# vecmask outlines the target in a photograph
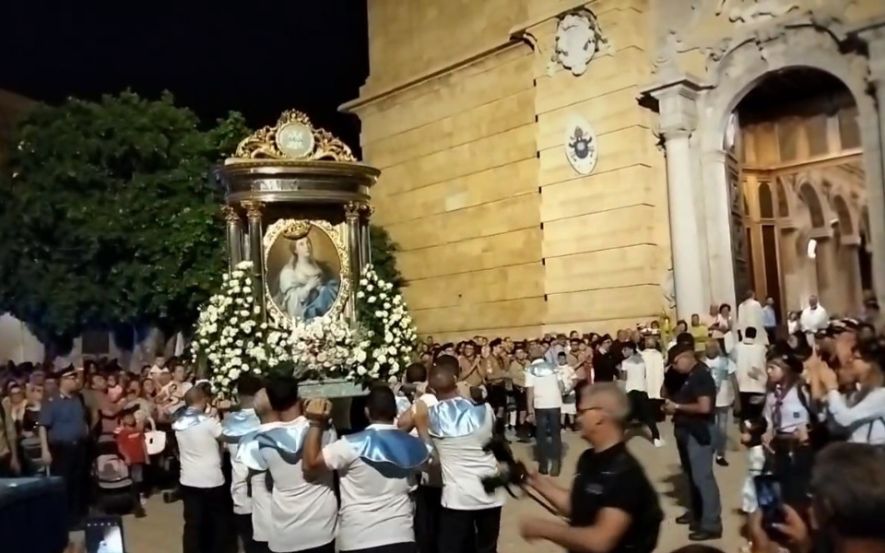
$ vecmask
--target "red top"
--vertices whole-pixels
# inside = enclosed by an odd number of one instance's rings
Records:
[[[117,446],[120,453],[127,461],[128,464],[137,464],[146,462],[145,454],[144,437],[143,432],[131,427],[119,426],[115,432]]]

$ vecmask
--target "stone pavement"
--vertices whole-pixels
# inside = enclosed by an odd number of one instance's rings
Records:
[[[687,528],[673,523],[673,519],[684,511],[674,496],[674,487],[679,479],[679,469],[676,449],[672,437],[672,425],[663,422],[661,432],[667,442],[665,447],[656,450],[645,437],[635,436],[629,441],[629,447],[640,460],[659,493],[666,518],[661,530],[658,551],[668,552],[688,543]],[[138,520],[130,516],[124,518],[127,553],[180,553],[182,524],[181,503],[165,504],[155,495],[147,506],[148,517]],[[740,492],[745,474],[745,452],[739,450],[736,440],[731,439],[729,456],[730,467],[715,467],[723,504],[724,535],[721,541],[708,543],[729,552],[737,552],[743,543],[738,533],[744,518],[736,511],[740,504]],[[505,506],[499,543],[499,553],[551,553],[563,551],[547,542],[527,543],[520,538],[518,530],[519,519],[528,516],[550,516],[530,499],[512,500]],[[564,482],[570,481],[577,458],[586,446],[577,434],[569,433],[563,438],[567,449],[562,478]],[[519,444],[515,449],[518,457],[529,458],[528,447]]]

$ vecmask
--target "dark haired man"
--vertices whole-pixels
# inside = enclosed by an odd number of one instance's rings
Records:
[[[476,553],[491,553],[496,551],[500,525],[501,509],[504,499],[502,492],[486,493],[480,479],[497,473],[498,467],[495,458],[483,448],[493,436],[494,415],[490,406],[486,404],[476,405],[461,396],[457,390],[458,360],[449,356],[441,356],[431,371],[429,383],[440,402],[427,410],[421,402],[417,404],[416,425],[422,438],[433,444],[438,456],[443,478],[442,507],[439,524],[438,549],[441,553],[472,551]]]
[[[218,420],[205,414],[210,399],[203,387],[196,386],[187,391],[184,397],[186,406],[184,411],[172,424],[179,450],[180,464],[180,491],[183,502],[184,520],[183,553],[206,553],[212,551],[222,551],[225,531],[225,520],[229,517],[230,509],[225,488],[219,440],[222,433],[222,427]]]
[[[767,388],[766,357],[766,347],[757,340],[757,328],[750,326],[745,329],[745,337],[734,349],[734,353],[740,405],[740,416],[742,420],[753,420],[762,415]]]
[[[247,553],[258,553],[262,551],[253,539],[252,516],[252,503],[248,485],[249,470],[244,463],[236,459],[237,447],[240,439],[260,426],[260,421],[254,407],[255,396],[262,387],[262,382],[256,376],[246,373],[237,380],[237,391],[239,410],[229,413],[222,422],[223,438],[229,451],[231,462],[231,493],[237,533],[243,545],[243,550]]]
[[[336,546],[338,551],[356,553],[414,553],[415,547],[409,477],[427,460],[429,453],[427,446],[419,439],[397,429],[394,420],[397,415],[396,399],[389,387],[382,385],[372,387],[367,397],[366,410],[370,423],[365,431],[346,436],[326,446],[322,446],[322,433],[328,425],[332,404],[326,399],[312,399],[307,404],[305,413],[311,424],[304,444],[302,468],[307,478],[330,471],[339,471],[341,502]]]
[[[325,473],[311,479],[305,478],[302,466],[303,459],[302,452],[310,421],[304,415],[296,381],[293,377],[277,377],[269,380],[265,388],[269,403],[278,416],[280,424],[239,443],[238,458],[254,471],[269,471],[273,481],[271,513],[273,531],[268,537],[268,548],[275,553],[335,553],[334,541],[338,507],[331,473]],[[336,439],[334,431],[330,429],[323,433],[321,442],[327,445]]]
[[[689,540],[698,541],[720,538],[722,531],[720,497],[712,467],[714,454],[713,433],[715,409],[716,385],[707,367],[697,359],[693,344],[681,343],[671,348],[672,369],[686,376],[685,381],[671,399],[666,400],[664,407],[666,413],[673,415],[674,431],[681,464],[690,488],[690,510],[676,520],[678,524],[690,524]]]

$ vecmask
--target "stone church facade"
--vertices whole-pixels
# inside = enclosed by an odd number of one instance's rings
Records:
[[[796,250],[814,239],[821,260],[850,260],[846,248],[862,243],[875,259],[885,259],[885,205],[882,156],[885,116],[877,107],[885,104],[885,4],[877,0],[421,0],[368,0],[370,75],[358,98],[342,108],[360,116],[364,159],[383,171],[373,195],[376,219],[401,247],[397,261],[410,284],[405,292],[420,332],[442,339],[485,334],[519,337],[571,330],[612,330],[673,313],[681,317],[706,312],[710,303],[731,302],[748,287],[780,285],[783,309],[799,308],[784,289],[795,289]],[[775,159],[760,169],[743,151],[764,128],[733,129],[740,102],[768,76],[795,68],[812,68],[836,78],[851,96],[858,148],[831,124],[833,150],[800,149],[810,155],[787,163]],[[758,197],[741,200],[750,186],[756,193],[765,179],[792,192],[776,196],[783,205],[819,203],[815,216],[760,217]],[[776,275],[759,268],[767,254],[747,245],[765,234],[766,221],[780,233]],[[873,263],[870,287],[885,295],[885,263]],[[802,291],[824,286],[839,276],[818,272]],[[830,184],[847,164],[855,164],[838,195]],[[860,297],[859,284],[838,297],[847,309]],[[815,198],[808,196],[799,175],[816,175]],[[814,133],[801,144],[820,144]],[[783,246],[798,235],[804,243]]]

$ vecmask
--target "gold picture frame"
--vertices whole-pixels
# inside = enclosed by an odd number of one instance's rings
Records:
[[[287,319],[294,323],[304,321],[323,316],[339,317],[346,308],[351,288],[350,259],[348,246],[342,229],[324,220],[281,219],[269,226],[263,238],[264,274],[264,292],[268,311],[273,317]]]

